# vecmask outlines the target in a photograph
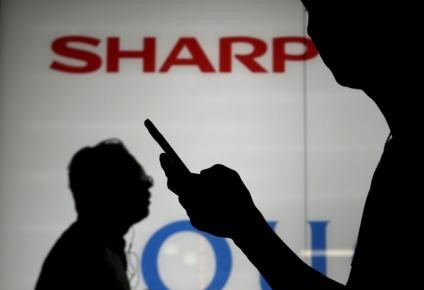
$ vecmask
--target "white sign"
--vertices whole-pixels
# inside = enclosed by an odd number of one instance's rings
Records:
[[[135,226],[132,250],[136,253],[130,264],[135,266],[134,289],[204,289],[213,283],[223,289],[266,289],[257,271],[230,241],[213,242],[198,233],[187,231],[187,217],[176,198],[166,187],[166,180],[158,161],[160,150],[142,125],[146,117],[155,122],[192,171],[199,171],[216,163],[221,163],[238,171],[267,220],[274,222],[275,230],[297,254],[332,278],[342,282],[346,281],[365,196],[388,131],[384,121],[376,106],[361,92],[339,87],[314,50],[305,32],[305,12],[299,0],[279,1],[230,0],[224,1],[188,0],[177,1],[153,0],[114,1],[2,0],[0,125],[0,165],[1,261],[0,288],[11,290],[33,289],[45,256],[57,238],[75,218],[72,198],[67,185],[67,163],[78,149],[110,137],[119,137],[154,179],[149,217]],[[149,270],[153,262],[158,265],[159,276]],[[171,229],[172,235],[159,238],[164,229]]]

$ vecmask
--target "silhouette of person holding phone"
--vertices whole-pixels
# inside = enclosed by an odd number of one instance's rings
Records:
[[[419,265],[422,261],[420,230],[423,220],[419,207],[422,188],[420,178],[422,174],[423,154],[416,137],[422,129],[418,91],[420,91],[416,70],[419,58],[412,53],[416,45],[412,45],[420,31],[414,21],[420,19],[415,13],[418,8],[398,3],[359,0],[333,1],[302,0],[308,14],[308,33],[315,44],[326,66],[330,69],[338,83],[351,88],[363,90],[376,104],[386,119],[390,132],[380,161],[373,176],[363,213],[348,282],[344,285],[328,278],[304,263],[273,231],[255,205],[248,190],[236,172],[222,165],[216,165],[197,174],[183,172],[172,154],[164,153],[160,156],[161,164],[168,178],[168,187],[178,195],[179,201],[186,211],[194,227],[215,235],[232,239],[261,273],[273,289],[418,289],[422,279]],[[362,122],[359,111],[358,122]]]
[[[62,234],[53,247],[45,260],[35,290],[74,290],[78,289],[129,290],[130,288],[126,270],[127,264],[126,260],[124,235],[132,225],[147,217],[149,212],[149,201],[150,195],[149,188],[153,185],[152,180],[145,172],[141,166],[129,152],[121,141],[117,139],[108,139],[92,147],[85,147],[79,150],[73,157],[68,168],[70,188],[72,192],[77,213],[77,220]]]

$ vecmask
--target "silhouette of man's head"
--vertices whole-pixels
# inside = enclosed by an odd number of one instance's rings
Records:
[[[152,179],[146,174],[141,166],[129,152],[125,147],[122,142],[116,139],[110,139],[102,142],[93,147],[85,147],[78,151],[73,157],[69,165],[69,183],[74,199],[79,219],[88,220],[107,225],[111,230],[115,231],[126,232],[131,225],[145,218],[148,214],[148,209],[150,193],[149,189],[152,185]]]
[[[404,58],[410,50],[405,40],[406,35],[414,26],[409,22],[408,17],[413,8],[398,3],[358,0],[302,0],[308,14],[308,33],[314,42],[323,60],[333,74],[338,83],[344,86],[366,90],[370,86],[385,84],[399,78],[407,64]]]

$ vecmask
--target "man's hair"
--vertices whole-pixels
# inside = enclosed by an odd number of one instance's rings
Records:
[[[85,147],[79,150],[72,158],[68,166],[69,182],[69,186],[73,195],[77,212],[79,213],[93,210],[99,203],[101,201],[109,197],[108,195],[113,194],[116,190],[120,183],[126,176],[130,172],[142,171],[141,167],[132,155],[128,151],[122,142],[118,139],[107,139],[92,147]]]

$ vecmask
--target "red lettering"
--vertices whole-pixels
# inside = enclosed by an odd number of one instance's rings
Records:
[[[58,55],[72,59],[78,60],[83,62],[84,64],[79,66],[75,65],[68,64],[58,61],[53,61],[50,66],[51,69],[63,72],[72,73],[88,73],[93,72],[99,69],[102,63],[101,58],[96,54],[92,52],[79,48],[73,47],[73,44],[83,44],[92,46],[97,47],[101,41],[99,39],[90,37],[82,36],[64,36],[54,40],[51,46],[52,50]]]
[[[268,72],[255,59],[265,54],[267,50],[267,46],[265,42],[261,40],[256,38],[246,37],[228,37],[220,39],[220,72],[232,72],[232,48],[233,44],[238,43],[245,43],[250,45],[254,48],[250,53],[246,54],[235,54],[235,58],[237,58],[243,65],[247,67],[250,71],[258,73],[263,72]]]
[[[160,70],[161,73],[168,72],[171,66],[178,65],[193,65],[198,66],[201,72],[208,73],[215,72],[213,67],[205,53],[195,38],[188,37],[186,38],[180,38],[167,58],[162,66]],[[186,58],[180,58],[179,55],[185,47],[192,57]]]
[[[107,53],[108,51],[107,60],[107,72],[119,72],[119,60],[122,58],[139,58],[143,60],[143,72],[155,72],[155,68],[156,38],[150,37],[144,38],[144,46],[143,50],[120,50],[120,41],[118,37],[110,37],[107,41]]]
[[[315,57],[318,53],[311,39],[304,37],[281,37],[273,39],[273,72],[285,72],[286,61],[304,61],[311,58]],[[304,52],[300,54],[290,54],[286,52],[286,45],[295,43],[302,44],[305,48]]]
[[[51,47],[56,56],[61,57],[52,61],[50,65],[50,69],[68,73],[90,73],[96,71],[102,66],[102,61],[106,62],[106,72],[111,73],[119,72],[122,59],[135,59],[141,63],[143,73],[151,73],[156,71],[156,37],[143,37],[141,49],[125,50],[120,47],[120,37],[109,37],[105,39],[106,43],[105,55],[96,53],[93,49],[100,46],[101,40],[96,38],[85,36],[72,35],[58,38],[52,42]],[[262,65],[259,59],[267,55],[268,45],[263,39],[243,36],[219,38],[218,54],[219,58],[218,68],[220,73],[227,73],[232,72],[235,59],[248,70],[254,73],[264,73],[270,71],[277,73],[282,73],[286,71],[288,61],[304,61],[314,58],[318,53],[310,38],[299,36],[277,37],[272,39],[272,67],[268,68]],[[212,73],[216,71],[197,39],[193,37],[181,37],[176,42],[160,68],[159,73],[166,73],[174,66],[194,66],[204,73]],[[235,47],[238,45],[248,48],[248,52],[236,52],[241,47]],[[294,52],[291,48],[301,45],[301,50]]]

